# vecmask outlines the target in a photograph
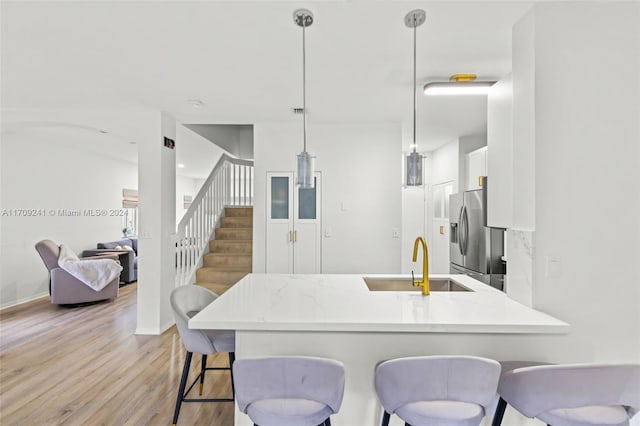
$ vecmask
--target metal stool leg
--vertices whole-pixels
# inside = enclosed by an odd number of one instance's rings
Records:
[[[173,420],[173,425],[176,425],[178,418],[182,402],[184,398],[184,392],[191,362],[193,353],[191,352],[187,352],[182,375],[180,383],[179,388]]]
[[[384,412],[382,420],[381,426],[387,426],[389,425],[390,417],[390,413],[389,413],[385,411]]]
[[[492,426],[500,426],[506,409],[507,403],[503,398],[500,398],[496,409],[492,423]]]
[[[233,364],[235,361],[235,354],[234,352],[230,352],[228,353],[229,357],[230,372],[231,382],[232,392],[232,396],[235,400],[235,389],[233,377]]]
[[[203,395],[203,390],[204,378],[206,370],[207,357],[206,353],[202,355],[202,360],[200,378],[199,395]]]

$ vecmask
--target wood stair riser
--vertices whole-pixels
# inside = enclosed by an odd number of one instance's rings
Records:
[[[212,253],[224,253],[247,254],[252,254],[252,241],[248,240],[247,241],[229,240],[212,240],[209,244],[209,251]]]
[[[252,263],[252,259],[251,255],[224,254],[210,253],[204,256],[204,266],[216,268],[220,270],[235,271],[251,271]]]
[[[252,240],[252,228],[216,228],[215,232],[216,240]]]
[[[221,228],[251,228],[253,219],[252,217],[221,217]]]
[[[219,296],[221,295],[231,288],[234,284],[215,283],[211,282],[206,282],[200,283],[201,282],[195,284],[206,288],[212,291],[218,295]]]
[[[253,217],[253,209],[250,207],[229,207],[225,208],[225,217]]]

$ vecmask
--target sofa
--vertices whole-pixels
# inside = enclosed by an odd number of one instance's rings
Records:
[[[138,241],[137,237],[133,237],[114,241],[97,243],[97,249],[93,250],[87,250],[83,251],[83,257],[99,255],[103,254],[106,252],[118,254],[120,262],[123,268],[121,274],[120,281],[126,283],[130,283],[137,280],[138,260]]]

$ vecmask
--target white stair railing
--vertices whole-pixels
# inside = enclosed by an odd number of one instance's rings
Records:
[[[253,194],[254,170],[252,161],[236,159],[223,154],[205,182],[177,227],[176,260],[176,272],[175,283],[176,287],[192,283],[202,257],[214,231],[224,211],[226,206],[253,206]]]

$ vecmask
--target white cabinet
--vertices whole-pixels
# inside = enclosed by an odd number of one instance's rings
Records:
[[[480,189],[482,186],[482,177],[487,175],[487,146],[484,147],[466,154],[465,169],[465,190],[471,190]]]
[[[513,82],[511,76],[507,76],[493,85],[488,96],[487,121],[487,143],[491,151],[487,171],[489,176],[487,198],[488,226],[504,228],[512,227],[513,221],[514,190],[513,186],[514,178],[513,153]]]
[[[267,177],[267,212],[266,235],[266,273],[321,273],[321,174],[317,172],[315,178],[316,182],[315,189],[301,189],[295,186],[295,177],[293,172],[268,172]]]

